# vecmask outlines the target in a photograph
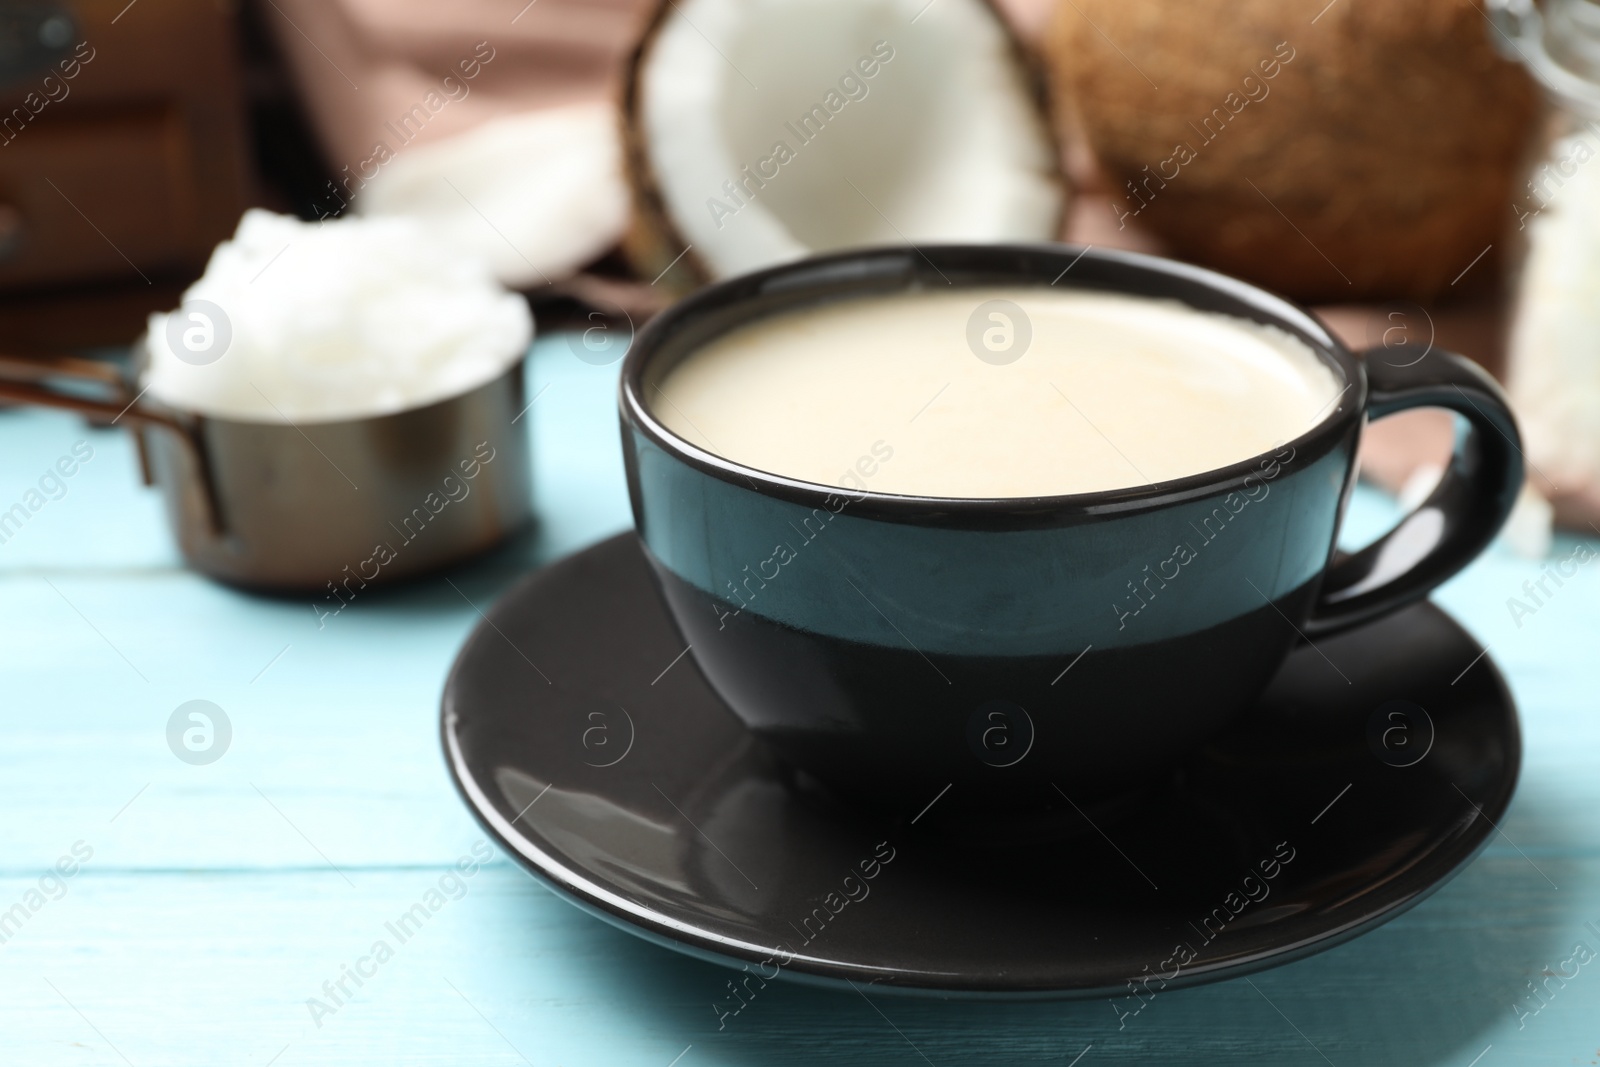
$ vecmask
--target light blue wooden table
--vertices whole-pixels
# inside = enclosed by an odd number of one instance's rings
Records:
[[[720,1033],[712,1007],[726,978],[717,968],[647,945],[573,909],[497,854],[423,928],[316,1019],[308,1006],[387,934],[385,927],[484,841],[449,783],[437,742],[438,701],[445,673],[477,611],[525,570],[627,527],[629,520],[613,406],[616,367],[588,366],[558,337],[536,347],[533,388],[549,387],[532,410],[540,533],[519,547],[442,579],[357,602],[320,630],[309,604],[251,598],[181,568],[152,491],[140,488],[129,439],[54,412],[0,411],[0,511],[19,501],[79,441],[94,454],[0,549],[0,1066],[25,1065],[584,1064],[698,1067],[708,1064],[1338,1064],[1586,1064],[1600,1061],[1600,959],[1534,1001],[1527,984],[1567,961],[1579,941],[1600,954],[1600,568],[1591,564],[1518,627],[1505,603],[1542,569],[1497,547],[1437,598],[1490,647],[1520,702],[1527,741],[1523,784],[1500,837],[1454,882],[1409,914],[1346,947],[1242,981],[1162,994],[1121,1032],[1107,1002],[1001,1005],[919,1002],[774,985]],[[208,766],[182,763],[167,745],[167,721],[179,704],[201,698],[222,707],[233,727],[226,754]],[[1393,520],[1392,505],[1374,493],[1359,494],[1349,534],[1360,541]]]

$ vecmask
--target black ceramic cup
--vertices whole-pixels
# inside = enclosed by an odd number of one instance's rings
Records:
[[[1471,362],[1440,351],[1400,346],[1357,357],[1307,311],[1255,287],[1194,266],[1127,253],[1047,245],[850,250],[712,284],[651,321],[628,352],[619,387],[624,453],[635,521],[664,596],[697,665],[734,713],[785,762],[841,792],[915,813],[947,791],[953,804],[1084,802],[1152,783],[1254,701],[1295,643],[1366,622],[1423,597],[1487,547],[1510,511],[1523,479],[1517,429],[1500,389]],[[1342,392],[1315,426],[1267,455],[1159,485],[1066,496],[1005,499],[929,498],[827,487],[748,468],[674,435],[652,412],[662,374],[710,339],[755,319],[806,305],[915,288],[1051,285],[1176,301],[1280,328],[1307,344],[1336,376]],[[1357,447],[1365,420],[1420,406],[1450,409],[1466,421],[1444,478],[1429,498],[1385,537],[1353,555],[1334,552],[1342,512],[1355,479]],[[1328,663],[1328,685],[1349,685],[1339,664]]]

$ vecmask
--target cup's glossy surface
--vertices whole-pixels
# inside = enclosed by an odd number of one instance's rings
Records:
[[[621,387],[624,452],[636,524],[673,616],[709,682],[746,725],[788,761],[840,790],[907,808],[958,782],[968,802],[1018,803],[1053,795],[1096,796],[1127,788],[1166,768],[1249,706],[1297,640],[1370,619],[1419,598],[1481,551],[1501,525],[1522,482],[1515,426],[1496,386],[1473,365],[1440,352],[1366,366],[1304,310],[1243,283],[1168,260],[1060,246],[952,246],[848,252],[760,272],[709,287],[650,323],[627,356]],[[708,339],[750,320],[804,304],[921,286],[1048,285],[1161,297],[1276,326],[1305,342],[1331,368],[1343,390],[1317,425],[1275,451],[1229,467],[1158,485],[1072,496],[985,500],[908,497],[813,485],[743,467],[671,434],[650,412],[662,374]],[[1470,423],[1450,470],[1433,496],[1384,540],[1329,568],[1364,418],[1424,404],[1453,408]]]

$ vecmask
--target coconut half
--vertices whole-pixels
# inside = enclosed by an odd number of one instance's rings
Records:
[[[608,103],[581,103],[498,117],[465,132],[402,150],[360,189],[355,208],[361,215],[415,217],[439,238],[485,259],[503,285],[530,291],[567,278],[615,246],[627,228],[628,196],[621,174],[614,107]]]
[[[1068,199],[1040,81],[1023,47],[987,0],[663,0],[644,32],[627,71],[623,109],[625,160],[636,211],[627,251],[646,278],[666,271],[665,282],[677,289],[829,250],[866,245],[1052,240],[1057,237]]]

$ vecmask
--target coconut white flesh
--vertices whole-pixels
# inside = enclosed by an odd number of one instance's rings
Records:
[[[672,223],[716,278],[832,249],[871,244],[1054,239],[1065,195],[1054,173],[1053,145],[1004,27],[983,0],[720,0],[677,0],[641,63],[638,110],[645,152]]]
[[[402,150],[362,188],[355,207],[363,215],[412,217],[428,227],[436,237],[485,259],[503,285],[530,290],[572,274],[614,245],[626,229],[629,197],[622,173],[615,110],[610,104],[588,103],[500,117],[459,135]]]

